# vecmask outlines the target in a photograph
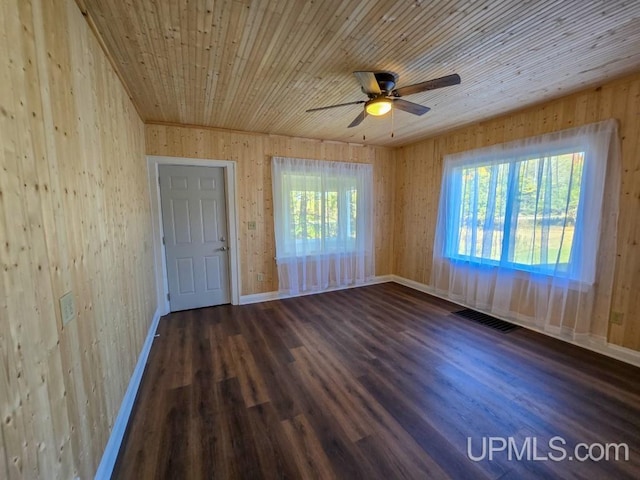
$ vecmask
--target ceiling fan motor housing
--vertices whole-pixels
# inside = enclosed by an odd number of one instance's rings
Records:
[[[378,72],[374,72],[374,75],[380,88],[383,93],[388,95],[395,87],[398,77],[394,72],[384,71],[380,71]],[[369,95],[371,99],[376,95]]]

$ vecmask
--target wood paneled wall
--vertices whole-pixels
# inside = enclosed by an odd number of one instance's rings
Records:
[[[5,0],[0,3],[1,34],[0,39],[0,213],[0,479],[92,478],[102,455],[155,310],[155,298],[149,201],[144,150],[144,126],[74,0]],[[77,317],[62,328],[58,298],[72,290],[77,308]]]
[[[375,239],[376,275],[392,274],[393,246],[395,162],[393,149],[388,148],[272,135],[237,132],[225,130],[156,125],[146,125],[147,143],[147,154],[155,155],[237,161],[237,188],[241,269],[242,295],[274,291],[278,290],[278,282],[275,258],[271,173],[271,156],[283,156],[333,161],[343,161],[371,163],[374,169],[375,211]],[[256,230],[249,230],[247,224],[252,221],[256,222]],[[259,273],[265,275],[260,283],[257,279]]]
[[[610,311],[623,313],[623,325],[609,325],[608,336],[610,342],[640,351],[640,297],[637,293],[640,286],[640,128],[640,74],[631,76],[518,112],[493,119],[415,144],[398,149],[396,179],[397,186],[395,228],[395,274],[426,284],[430,283],[433,247],[441,180],[443,155],[505,142],[611,118],[619,119],[622,142],[622,175],[617,254],[610,252],[611,262],[615,262],[614,291]]]

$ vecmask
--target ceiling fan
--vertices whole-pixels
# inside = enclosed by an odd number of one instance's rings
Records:
[[[364,104],[364,110],[349,124],[348,128],[354,127],[360,124],[367,115],[380,116],[389,112],[393,107],[418,116],[422,115],[428,112],[430,108],[404,100],[400,98],[413,94],[459,84],[461,80],[458,73],[395,89],[398,76],[395,72],[383,71],[370,72],[366,71],[356,71],[354,74],[361,86],[362,91],[368,96],[369,100],[363,100],[309,109],[305,112],[313,112],[350,105]]]

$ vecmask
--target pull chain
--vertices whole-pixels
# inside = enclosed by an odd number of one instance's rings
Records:
[[[391,138],[395,137],[394,136],[394,112],[395,108],[392,107],[391,112]]]

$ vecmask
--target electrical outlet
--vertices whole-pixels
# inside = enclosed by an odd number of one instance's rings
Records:
[[[59,299],[61,314],[62,322],[63,326],[67,325],[68,323],[76,317],[76,311],[75,300],[72,292],[70,291],[63,296]]]
[[[247,225],[248,230],[256,230],[256,221],[249,221],[248,220]]]
[[[618,312],[612,311],[610,317],[610,323],[616,325],[622,325],[623,323],[624,314],[622,312]]]

